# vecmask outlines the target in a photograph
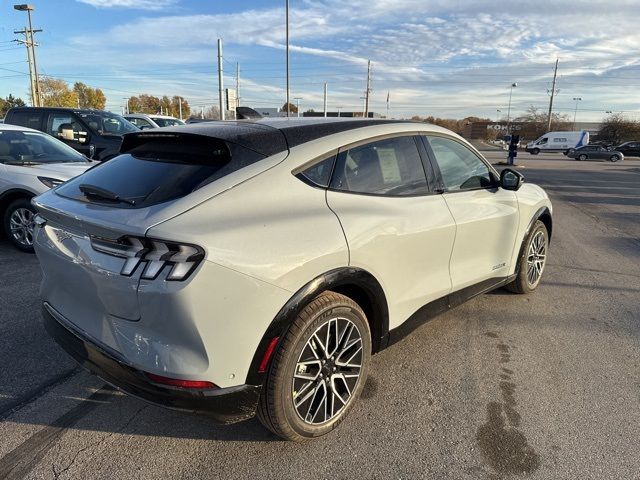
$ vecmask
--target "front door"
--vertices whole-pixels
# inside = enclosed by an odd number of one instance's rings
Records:
[[[383,139],[341,150],[337,158],[332,181],[327,194],[328,205],[340,219],[349,248],[351,266],[365,269],[381,282],[389,304],[389,326],[394,329],[425,304],[448,294],[451,290],[449,275],[449,262],[455,234],[455,223],[442,195],[430,191],[415,137],[410,135]]]
[[[456,222],[456,236],[450,264],[453,291],[493,278],[505,277],[508,275],[518,227],[519,213],[516,193],[498,187],[498,180],[492,169],[472,150],[456,139],[443,136],[430,135],[424,138],[440,171],[444,190],[443,197]]]

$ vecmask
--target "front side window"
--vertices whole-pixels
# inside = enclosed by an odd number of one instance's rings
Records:
[[[59,139],[68,140],[73,140],[75,137],[67,138],[66,139],[64,130],[72,130],[74,135],[83,130],[82,126],[74,115],[67,113],[55,113],[49,115],[46,132]]]
[[[332,189],[349,192],[393,196],[421,195],[428,193],[427,181],[424,169],[414,137],[410,136],[399,137],[382,140],[359,146],[340,152],[336,164],[331,184]]]
[[[79,114],[87,124],[92,131],[100,135],[115,135],[119,136],[127,133],[139,131],[137,127],[122,117],[117,115],[106,112],[95,112],[87,113],[81,112]]]
[[[548,138],[544,137],[546,138],[543,138],[537,142],[537,145],[543,145],[547,143],[548,142]]]
[[[141,127],[154,127],[151,123],[144,119],[140,118],[130,117],[132,118],[126,118],[127,120],[136,126],[140,128]]]
[[[157,117],[150,117],[159,127],[176,126],[185,124],[184,122],[178,119],[167,118]]]
[[[462,144],[454,140],[442,137],[432,136],[428,136],[427,139],[430,145],[441,173],[445,188],[449,191],[455,191],[482,188],[487,188],[495,186],[488,166],[471,150]]]

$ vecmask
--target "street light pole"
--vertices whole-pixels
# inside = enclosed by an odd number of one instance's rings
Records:
[[[510,89],[509,102],[508,107],[507,128],[507,134],[510,134],[510,113],[512,97],[513,88],[517,87],[519,85],[515,82],[511,84]]]
[[[286,19],[286,109],[287,117],[291,116],[290,115],[290,91],[289,68],[289,0],[286,0],[285,10],[286,9],[285,15]]]
[[[14,31],[14,33],[23,33],[25,36],[25,42],[17,40],[20,43],[24,43],[27,49],[29,63],[32,101],[32,106],[42,106],[41,92],[37,70],[37,65],[35,51],[35,42],[33,34],[42,31],[41,29],[34,30],[32,27],[31,11],[36,10],[31,4],[17,4],[13,6],[15,10],[22,11],[26,11],[28,16],[28,22],[29,26],[22,31]]]
[[[300,117],[300,100],[303,98],[299,97],[294,97],[294,100],[296,100],[296,103],[297,117]]]
[[[576,102],[575,106],[574,115],[573,128],[575,132],[576,126],[576,119],[578,107],[578,102],[583,100],[582,99],[581,97],[574,97],[573,100],[574,101]]]
[[[499,119],[501,111],[502,110],[498,109],[496,111],[496,123],[500,122],[499,121]]]

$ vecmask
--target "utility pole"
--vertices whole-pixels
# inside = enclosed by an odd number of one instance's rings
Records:
[[[511,121],[510,115],[512,96],[513,88],[517,87],[519,85],[515,82],[511,84],[510,91],[508,108],[507,123],[507,134],[510,135],[510,119]]]
[[[365,102],[364,117],[368,119],[369,107],[369,100],[371,89],[371,62],[372,61],[368,60],[367,69],[367,86],[365,94]]]
[[[239,62],[237,62],[236,65],[236,110],[240,105],[240,75]]]
[[[223,94],[223,81],[222,44],[222,40],[218,39],[217,43],[218,47],[218,73],[219,95],[219,100],[220,120],[225,120],[225,108]]]
[[[35,8],[31,5],[27,4],[14,5],[14,9],[20,11],[26,11],[28,15],[28,28],[26,27],[21,31],[14,31],[15,34],[24,34],[26,40],[16,40],[16,42],[24,44],[27,48],[31,88],[32,106],[41,106],[41,93],[38,76],[35,49],[36,45],[33,34],[43,31],[40,29],[33,30],[32,26],[31,13]]]
[[[390,91],[388,91],[386,103],[386,116],[387,120],[389,118],[390,100]]]
[[[552,112],[554,96],[556,92],[555,91],[556,82],[558,65],[558,59],[556,59],[555,67],[550,98],[547,127],[547,132],[551,131]]]
[[[182,97],[178,97],[179,101],[179,117],[181,121],[183,119],[182,110]]]
[[[291,116],[290,115],[290,92],[289,69],[289,0],[286,0],[285,10],[286,24],[286,107],[287,117]]]
[[[324,103],[323,101],[324,110],[323,108],[324,113],[323,117],[327,117],[327,84],[325,81],[324,86]]]

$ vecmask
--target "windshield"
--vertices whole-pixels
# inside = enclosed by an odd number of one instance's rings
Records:
[[[160,127],[175,126],[179,125],[183,125],[186,123],[181,120],[173,118],[151,117],[150,118]]]
[[[83,118],[91,130],[100,135],[122,135],[126,133],[134,132],[139,130],[137,127],[122,117],[108,112],[92,112],[90,113],[82,112],[77,113]]]
[[[84,156],[62,142],[48,135],[40,133],[23,131],[4,131],[0,130],[0,163],[8,164],[45,163],[89,162]]]

